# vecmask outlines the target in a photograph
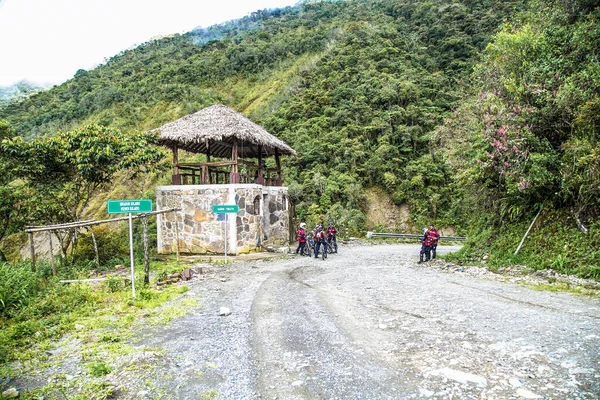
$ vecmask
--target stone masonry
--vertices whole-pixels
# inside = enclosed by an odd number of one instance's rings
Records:
[[[269,244],[284,245],[289,244],[289,200],[286,187],[267,187],[255,184],[229,184],[225,185],[185,185],[157,187],[157,210],[172,208],[180,208],[179,212],[157,215],[157,243],[158,253],[176,253],[178,242],[180,252],[192,254],[223,254],[225,250],[225,231],[227,231],[227,254],[237,254],[260,251],[262,246]],[[212,205],[232,205],[237,204],[239,208],[238,214],[216,214],[212,212]]]

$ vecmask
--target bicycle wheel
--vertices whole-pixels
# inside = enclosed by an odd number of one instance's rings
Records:
[[[327,246],[327,251],[330,255],[331,254],[334,252],[333,249],[332,245],[330,242]]]
[[[310,256],[311,254],[311,247],[309,243],[307,243],[303,250],[303,255],[306,256]]]
[[[303,255],[305,256],[309,256],[311,253],[311,248],[310,243],[307,242],[303,250]]]

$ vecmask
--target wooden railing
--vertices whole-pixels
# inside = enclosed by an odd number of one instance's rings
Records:
[[[176,171],[179,172],[172,175],[172,185],[191,185],[214,184],[243,183],[255,183],[267,186],[282,186],[281,172],[276,168],[268,168],[264,167],[260,169],[257,164],[241,160],[237,165],[241,168],[239,174],[239,182],[232,182],[231,167],[236,164],[230,161],[181,163],[176,164]]]

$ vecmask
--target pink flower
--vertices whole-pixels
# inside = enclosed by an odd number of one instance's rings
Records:
[[[523,180],[518,183],[518,189],[519,191],[523,191],[527,189],[531,186],[529,182],[525,180]]]

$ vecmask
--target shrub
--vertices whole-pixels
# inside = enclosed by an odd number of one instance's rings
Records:
[[[106,280],[104,281],[104,285],[107,291],[111,293],[114,293],[124,289],[123,279],[121,276],[115,275],[111,275],[113,276],[108,276]]]
[[[87,364],[87,368],[88,372],[91,376],[98,377],[102,377],[109,374],[111,372],[111,368],[103,362],[99,362],[95,363]]]
[[[10,264],[6,263],[0,263],[0,316],[10,317],[18,310],[29,303],[29,302],[38,292],[41,288],[41,281],[38,275],[31,271],[31,265],[28,263]]]
[[[94,233],[98,249],[99,262],[101,267],[109,265],[116,259],[127,259],[128,253],[128,239],[123,234],[123,232],[116,231],[107,225],[103,225],[94,227]],[[89,230],[84,235],[80,236],[75,250],[73,254],[73,262],[80,263],[84,260],[95,260],[96,257],[94,249],[92,234]]]

